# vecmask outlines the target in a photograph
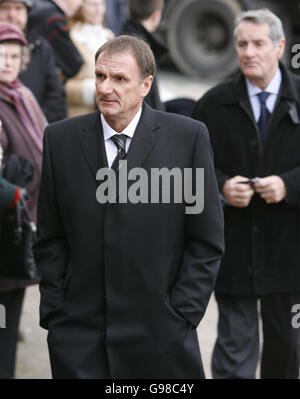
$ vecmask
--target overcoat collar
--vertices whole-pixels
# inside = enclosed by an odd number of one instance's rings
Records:
[[[85,158],[94,177],[96,176],[97,172],[100,168],[107,167],[107,161],[105,149],[104,142],[102,127],[100,116],[100,112],[98,110],[88,115],[87,115],[80,130],[79,138],[81,147],[84,154]]]
[[[132,140],[126,157],[128,170],[133,168],[142,166],[152,149],[159,138],[157,131],[160,127],[157,118],[157,112],[144,103],[141,117]],[[108,167],[103,132],[100,115],[98,110],[86,116],[85,122],[81,129],[79,137],[81,147],[87,162],[94,177],[96,176],[97,172],[100,168]]]
[[[276,105],[271,119],[270,128],[277,126],[283,117],[288,113],[293,123],[299,124],[300,122],[298,111],[300,99],[293,83],[292,85],[291,75],[283,64],[281,62],[279,65],[282,73],[282,81]],[[244,74],[240,73],[231,80],[230,89],[224,93],[220,100],[221,104],[240,104],[242,108],[246,111],[253,121],[255,123],[249,98]]]
[[[221,98],[220,101],[223,104],[232,104],[247,100],[248,96],[247,88],[244,75],[242,73],[238,73],[231,81],[231,86],[230,90],[226,91]],[[290,101],[300,102],[299,96],[295,89],[295,88],[291,81],[291,77],[286,68],[282,63],[279,64],[282,74],[282,81],[279,94],[280,99],[284,99]]]
[[[159,139],[158,131],[160,127],[157,118],[157,111],[153,110],[151,107],[144,103],[141,117],[132,140],[126,157],[128,170],[133,168],[142,166],[144,162],[148,156],[154,146]]]

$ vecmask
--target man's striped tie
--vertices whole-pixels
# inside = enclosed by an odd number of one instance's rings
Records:
[[[115,158],[111,167],[111,169],[115,170],[117,172],[119,169],[119,161],[123,160],[126,156],[126,142],[127,136],[124,134],[115,134],[115,135],[111,137],[117,147],[118,151],[117,155]]]

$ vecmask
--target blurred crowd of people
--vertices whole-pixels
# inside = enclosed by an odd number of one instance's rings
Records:
[[[42,161],[42,140],[45,127],[49,124],[96,110],[95,65],[95,54],[101,45],[120,34],[135,35],[144,39],[152,48],[156,62],[168,51],[167,46],[154,34],[161,21],[164,1],[156,1],[154,9],[149,1],[149,10],[141,0],[0,0],[0,147],[4,167],[12,153],[31,160],[35,168],[34,180],[26,187],[28,195],[28,204],[31,217],[35,222]],[[238,280],[233,263],[245,262],[244,255],[255,257],[245,242],[254,240],[251,231],[246,230],[244,253],[239,255],[239,248],[229,250],[230,266],[225,266],[217,283],[217,288],[221,287],[217,296],[221,318],[219,326],[219,336],[214,355],[214,377],[219,378],[254,378],[258,355],[256,295],[249,294],[248,279],[244,290],[240,287],[243,276]],[[260,171],[244,163],[246,150],[242,146],[234,149],[238,152],[243,149],[242,158],[231,155],[234,147],[228,148],[224,161],[222,152],[230,140],[217,137],[227,117],[231,120],[240,117],[237,111],[223,115],[218,103],[220,95],[227,105],[226,113],[234,102],[243,101],[244,97],[233,98],[236,86],[226,86],[227,91],[223,88],[218,92],[207,95],[194,109],[193,117],[206,123],[211,133],[218,166],[216,170],[226,216],[229,221],[227,227],[236,222],[228,236],[229,241],[234,234],[237,246],[241,244],[240,228],[241,208],[247,207],[255,194],[264,195],[264,188],[255,182],[248,183],[247,177]],[[21,311],[26,286],[32,282],[0,278],[0,303],[7,308],[7,329],[0,329],[0,378],[14,378],[15,361]],[[297,378],[298,362],[295,354],[297,338],[287,327],[283,339],[278,330],[284,324],[278,324],[276,337],[269,337],[270,345],[263,371],[267,377]],[[159,110],[191,116],[195,102],[187,98],[181,98],[165,103],[161,100],[158,86],[159,72],[155,74],[151,89],[145,100],[152,107]],[[271,226],[275,226],[276,210],[284,225],[286,215],[293,217],[295,197],[299,199],[292,188],[298,175],[284,176],[288,192],[277,201],[271,197],[272,216],[268,214],[266,224],[272,219]],[[280,274],[277,267],[274,282],[262,285],[258,291],[260,295],[276,294],[270,302],[268,297],[264,302],[265,312],[280,314],[292,306],[291,297],[279,296],[278,279]],[[0,212],[15,206],[21,195],[20,188],[2,178],[0,168]],[[278,345],[280,339],[284,340],[288,353],[279,350],[276,362],[281,364],[281,370],[270,364],[274,346]],[[233,184],[237,185],[235,196],[222,191],[223,184],[235,178]],[[264,214],[266,204],[254,197],[256,202],[251,209],[258,209],[257,226],[261,221],[259,215]],[[286,282],[284,294],[297,291],[294,285],[300,283],[296,278],[292,284],[285,278],[280,283]],[[241,327],[229,339],[226,327],[234,325],[238,319]],[[266,176],[274,171],[272,161],[268,167],[261,160],[260,168]],[[239,166],[226,173],[221,172],[234,158]],[[271,330],[275,330],[275,315],[266,328],[266,334],[272,335]],[[251,369],[247,366],[236,371],[236,365],[240,362],[251,362]],[[242,324],[250,324],[254,331],[250,327],[241,339]],[[290,111],[291,124],[299,124],[296,120],[296,111]],[[239,34],[247,41],[248,31],[240,30]],[[236,198],[248,199],[245,204],[235,203]],[[218,126],[216,116],[216,112],[224,117]],[[248,122],[243,120],[237,128],[243,130]],[[290,236],[286,235],[285,245],[291,244]],[[280,66],[284,79],[288,79],[285,70]],[[249,264],[247,275],[255,272]],[[253,139],[251,143],[252,149],[259,142]],[[285,201],[279,208],[275,208],[275,203]],[[295,99],[289,92],[287,96],[291,102]],[[295,268],[291,268],[289,276],[295,275]],[[300,232],[294,225],[294,237]],[[292,245],[288,253],[297,253]],[[240,316],[252,312],[252,318]],[[242,23],[256,23],[251,19]],[[237,280],[233,288],[231,279]],[[243,353],[244,347],[252,348]],[[228,241],[227,246],[231,248],[232,243]],[[292,166],[298,162],[296,157]],[[244,75],[248,76],[245,66]],[[267,272],[264,278],[270,278]],[[272,237],[272,227],[269,233]]]

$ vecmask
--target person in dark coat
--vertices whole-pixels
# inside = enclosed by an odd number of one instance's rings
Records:
[[[127,4],[127,0],[106,0],[106,15],[105,19],[107,27],[113,32],[115,36],[120,34],[120,32],[127,18],[128,14]]]
[[[156,62],[158,62],[160,58],[168,53],[168,46],[154,33],[160,23],[165,2],[162,0],[127,0],[129,17],[125,22],[120,34],[131,35],[141,38],[149,44],[154,54]],[[186,98],[177,98],[163,102],[161,99],[158,83],[158,73],[156,74],[149,93],[144,100],[153,108],[159,110],[181,114],[186,116],[190,116],[195,103],[194,99]]]
[[[235,33],[236,48],[241,70],[240,74],[208,91],[198,102],[193,113],[193,117],[204,122],[209,129],[215,160],[215,166],[219,188],[224,200],[225,232],[225,243],[226,251],[217,280],[215,291],[219,309],[218,336],[213,354],[212,366],[214,378],[254,378],[259,355],[258,314],[257,303],[259,298],[263,332],[263,346],[261,364],[261,378],[298,378],[299,364],[297,357],[297,331],[291,326],[292,306],[299,302],[300,282],[300,249],[299,240],[300,218],[300,79],[289,72],[279,61],[284,51],[285,39],[281,21],[271,11],[264,9],[242,13],[237,19]]]
[[[61,79],[64,82],[78,73],[83,63],[83,60],[78,50],[71,40],[67,18],[75,14],[82,2],[81,0],[36,0],[30,12],[27,28],[30,35],[39,35],[48,41],[52,48],[55,56],[57,68],[58,68]]]
[[[42,38],[29,33],[27,39],[29,43],[30,53],[30,61],[25,71],[19,76],[24,85],[30,88],[40,105],[49,123],[52,123],[67,118],[67,107],[66,94],[64,86],[60,79],[56,69],[55,60],[51,46]]]
[[[185,117],[154,110],[142,101],[150,89],[156,63],[149,47],[143,40],[128,36],[120,36],[105,43],[96,54],[96,94],[99,110],[50,125],[45,131],[41,187],[38,208],[38,239],[34,249],[36,262],[41,275],[40,325],[49,330],[48,342],[53,378],[204,378],[204,373],[198,343],[196,328],[203,316],[213,289],[223,251],[223,220],[207,130],[203,124]],[[198,209],[192,214],[186,213],[186,201],[163,203],[159,191],[152,190],[152,195],[158,195],[158,201],[137,201],[129,195],[135,187],[128,181],[128,201],[121,201],[124,190],[118,190],[120,197],[108,202],[102,190],[104,182],[99,175],[118,170],[118,160],[125,160],[130,174],[142,169],[148,176],[157,168],[175,168],[182,173],[188,168],[194,173],[190,185],[201,183],[194,180],[195,174],[204,170],[203,191],[196,190],[198,199],[203,195],[204,209]],[[126,183],[124,162],[118,174],[119,185]],[[176,182],[175,186],[182,191],[182,183]]]
[[[30,60],[25,71],[20,74],[20,80],[32,91],[43,111],[49,123],[51,123],[66,118],[67,107],[66,100],[66,95],[64,87],[58,75],[55,64],[55,60],[52,49],[48,42],[40,36],[35,33],[26,35],[30,50]],[[28,13],[32,6],[31,0],[0,0],[0,21],[6,21],[16,25],[26,33],[26,27],[28,19]]]
[[[120,34],[136,36],[147,42],[153,52],[156,61],[158,61],[160,57],[168,52],[167,46],[158,38],[153,33],[159,25],[164,5],[164,0],[148,0],[143,2],[135,0],[133,1],[128,1],[128,7],[129,17],[125,22]],[[165,104],[161,101],[158,84],[157,73],[156,74],[149,93],[144,100],[153,108],[162,111],[166,110]]]

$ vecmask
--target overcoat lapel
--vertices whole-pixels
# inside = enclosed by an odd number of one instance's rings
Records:
[[[282,75],[282,80],[280,92],[273,112],[272,113],[270,122],[267,133],[264,147],[266,147],[272,138],[272,135],[269,134],[270,131],[274,131],[282,119],[288,114],[290,115],[292,122],[298,124],[300,121],[296,105],[299,101],[298,95],[294,89],[292,84],[284,68],[280,63]],[[259,144],[260,152],[262,154],[262,145],[257,125],[255,121],[246,86],[245,79],[240,72],[233,80],[232,90],[228,91],[220,101],[224,104],[233,104],[238,102],[247,115],[251,120],[255,129]],[[254,139],[252,131],[249,140],[251,141]]]
[[[86,124],[82,127],[80,132],[79,137],[80,144],[86,160],[92,173],[94,178],[96,178],[97,171],[101,168],[108,167],[103,135],[102,126],[100,116],[100,112],[97,110],[89,115]]]
[[[241,129],[240,134],[244,134],[250,145],[252,142],[257,141],[258,143],[258,153],[262,154],[263,149],[259,131],[254,116],[248,93],[244,76],[240,73],[232,79],[231,90],[227,91],[220,100],[222,104],[227,105],[236,105],[240,106],[243,111],[252,123],[253,129]]]
[[[141,167],[156,143],[159,139],[157,132],[159,125],[156,116],[156,112],[152,108],[145,104],[143,104],[143,111],[135,132],[126,157],[128,171],[133,168],[137,167]]]
[[[227,91],[220,100],[221,104],[228,105],[232,105],[239,104],[243,110],[247,115],[255,127],[256,123],[254,117],[253,112],[250,101],[248,95],[246,84],[243,76],[240,72],[232,81],[232,85],[231,90]]]
[[[291,109],[291,105],[288,101],[284,99],[280,99],[280,101],[277,101],[276,105],[272,114],[268,131],[274,129],[280,122],[287,113],[289,113],[290,109]]]
[[[293,123],[298,124],[299,122],[299,117],[297,109],[297,104],[299,104],[299,98],[297,93],[293,86],[293,85],[285,69],[281,66],[282,77],[282,81],[280,90],[277,102],[272,115],[270,126],[271,129],[274,129],[287,114],[289,114]]]

